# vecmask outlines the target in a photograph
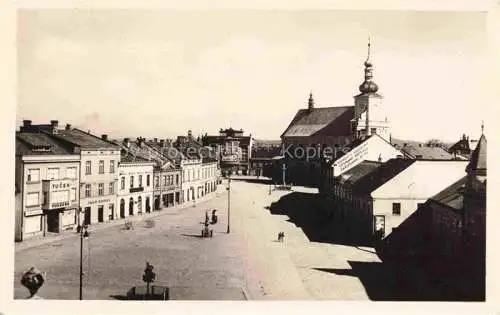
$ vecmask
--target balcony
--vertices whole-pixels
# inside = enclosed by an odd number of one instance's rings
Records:
[[[141,187],[131,187],[130,189],[130,193],[133,193],[140,192],[144,191],[144,187],[140,186]]]

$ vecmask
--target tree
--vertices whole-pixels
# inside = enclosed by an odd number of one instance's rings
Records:
[[[156,275],[153,271],[154,266],[148,263],[150,262],[146,262],[146,267],[144,271],[143,277],[143,281],[147,283],[147,295],[151,294],[150,293],[150,283],[153,282],[154,282]]]

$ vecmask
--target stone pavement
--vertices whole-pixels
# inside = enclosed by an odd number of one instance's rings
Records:
[[[231,233],[227,235],[227,182],[219,186],[217,196],[194,207],[167,209],[151,216],[156,226],[148,229],[139,218],[133,230],[126,231],[121,229],[123,222],[94,229],[84,246],[84,299],[120,299],[132,285],[143,285],[141,277],[147,260],[154,265],[158,283],[172,287],[172,299],[210,299],[229,300],[242,299],[265,300],[326,299],[349,300],[367,300],[368,296],[359,278],[351,275],[349,261],[377,261],[376,255],[365,249],[333,244],[310,242],[304,231],[289,220],[287,215],[271,214],[266,207],[290,192],[274,191],[268,195],[269,185],[253,183],[251,177],[232,180],[231,201]],[[34,264],[40,269],[47,273],[47,280],[40,292],[41,297],[56,299],[78,299],[79,242],[75,236],[24,247],[16,246],[15,261],[15,279],[19,279],[24,270]],[[200,236],[205,210],[218,209],[219,222],[213,226],[215,236],[211,239],[201,239]],[[16,281],[14,285],[16,298],[23,298],[27,291]],[[276,241],[278,231],[284,231],[286,236],[283,244]],[[294,190],[308,191],[300,187]]]

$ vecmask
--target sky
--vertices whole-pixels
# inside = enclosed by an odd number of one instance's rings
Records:
[[[366,59],[368,35],[372,38],[372,59],[374,66],[374,81],[378,84],[392,127],[392,136],[396,138],[423,141],[433,138],[456,142],[463,133],[477,139],[489,103],[486,79],[487,55],[486,15],[482,12],[286,10],[192,11],[154,10],[25,10],[18,13],[18,44],[17,61],[18,88],[17,127],[25,118],[37,123],[45,123],[52,119],[100,134],[108,134],[112,137],[170,138],[186,134],[189,128],[196,134],[217,134],[220,128],[240,128],[257,139],[278,139],[298,110],[306,107],[309,91],[313,93],[317,107],[354,105],[353,98],[363,80],[363,63]]]

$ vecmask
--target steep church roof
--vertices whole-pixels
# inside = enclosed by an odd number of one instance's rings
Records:
[[[309,136],[323,134],[331,136],[346,136],[350,135],[350,120],[354,118],[354,106],[345,106],[341,107],[329,107],[317,108],[299,109],[290,124],[282,135],[282,137],[307,137]]]
[[[471,156],[469,164],[467,168],[468,172],[473,172],[477,175],[481,175],[486,176],[486,170],[487,156],[486,158],[487,142],[485,136],[482,134],[476,147]]]

